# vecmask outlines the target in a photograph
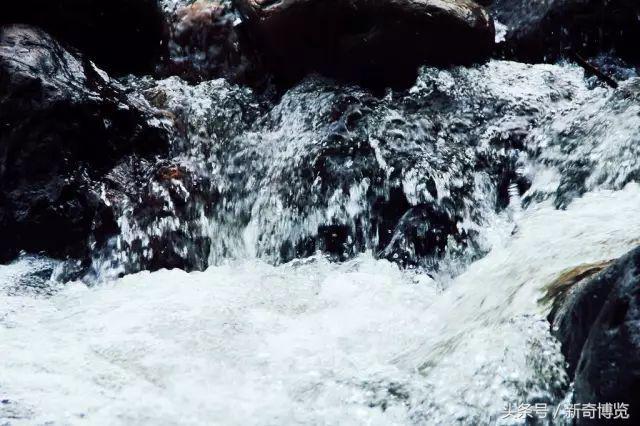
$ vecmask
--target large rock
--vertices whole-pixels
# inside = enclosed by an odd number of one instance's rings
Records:
[[[560,299],[550,317],[555,334],[561,342],[570,367],[570,373],[574,374],[575,387],[574,398],[576,403],[628,403],[630,419],[640,416],[640,248],[626,255],[602,271],[577,283],[564,298]],[[608,424],[606,418],[596,422],[581,418],[577,424]]]
[[[22,25],[0,26],[0,236],[0,258],[10,257],[20,250],[35,252],[43,251],[55,256],[81,256],[86,253],[88,236],[115,232],[113,220],[100,197],[100,180],[117,163],[127,156],[151,156],[167,148],[167,135],[153,108],[125,93],[122,88],[83,56],[69,52],[43,31]]]
[[[469,0],[234,0],[255,43],[259,44],[268,56],[270,65],[282,82],[291,84],[309,71],[318,71],[332,77],[356,81],[371,86],[402,86],[410,84],[415,80],[417,66],[425,63],[441,65],[468,63],[485,58],[493,51],[494,31],[492,19],[484,8]]]
[[[0,8],[0,24],[27,24],[40,27],[58,39],[83,51],[102,68],[114,73],[143,72],[152,71],[166,48],[167,25],[166,20],[157,0],[21,0],[17,1],[5,1]]]
[[[606,261],[601,263],[582,265],[565,272],[550,285],[545,301],[553,301],[553,307],[548,319],[552,323],[554,334],[563,342],[563,353],[567,362],[568,372],[570,376],[574,375],[581,356],[583,346],[596,319],[611,289],[610,285],[601,285],[600,279],[605,279],[605,274],[613,273],[613,268],[598,276],[601,272],[611,266],[612,261]]]
[[[490,10],[496,20],[507,27],[504,41],[499,48],[505,57],[534,62],[546,60],[552,61],[564,55],[574,52],[588,56],[613,49],[626,60],[640,61],[640,51],[637,47],[637,41],[640,37],[640,2],[632,0],[494,0]]]

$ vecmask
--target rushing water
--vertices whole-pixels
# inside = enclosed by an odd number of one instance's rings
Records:
[[[639,82],[633,76],[616,90],[603,88],[572,65],[528,65],[495,61],[475,69],[425,70],[412,90],[376,98],[361,90],[310,77],[274,103],[219,80],[190,87],[176,79],[128,81],[133,89],[173,115],[180,128],[167,163],[178,170],[167,182],[150,182],[138,198],[114,199],[105,185],[104,198],[119,208],[122,233],[103,247],[96,246],[93,268],[84,280],[63,284],[53,279],[65,265],[44,258],[25,257],[0,269],[0,351],[4,368],[0,377],[0,420],[14,424],[216,424],[235,425],[330,424],[522,424],[524,420],[501,418],[506,403],[543,402],[552,407],[560,403],[570,389],[558,343],[550,336],[546,306],[539,302],[545,286],[567,268],[617,257],[639,244],[640,231],[637,140],[640,132]],[[197,272],[154,269],[157,247],[165,247]],[[148,198],[161,201],[150,212],[138,204]]]

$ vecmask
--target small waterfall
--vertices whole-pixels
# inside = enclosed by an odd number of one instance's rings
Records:
[[[217,79],[192,86],[175,77],[163,80],[129,77],[125,86],[160,110],[175,129],[170,155],[156,162],[123,162],[107,180],[102,190],[103,202],[113,206],[121,232],[109,241],[95,243],[90,273],[66,285],[47,277],[59,275],[70,265],[37,257],[24,257],[13,265],[0,266],[0,352],[7,367],[0,378],[0,411],[39,423],[114,422],[120,424],[434,424],[525,424],[502,416],[505,405],[523,403],[561,404],[570,388],[558,342],[551,335],[545,318],[549,308],[540,301],[545,286],[570,267],[616,258],[640,243],[637,143],[640,135],[639,79],[633,75],[616,90],[602,87],[571,65],[531,65],[495,60],[474,68],[423,69],[414,88],[374,96],[362,89],[312,76],[275,99]],[[125,192],[116,189],[124,176],[140,185]],[[563,424],[563,418],[545,418],[539,424]]]
[[[190,86],[175,78],[156,82],[149,79],[131,82],[138,92],[159,108],[165,109],[176,124],[171,158],[146,173],[144,190],[125,202],[108,199],[108,203],[121,204],[120,235],[96,253],[94,268],[98,276],[169,266],[200,270],[227,260],[257,257],[275,265],[321,252],[340,262],[365,251],[434,274],[455,275],[491,249],[491,235],[485,230],[511,205],[517,212],[519,199],[525,205],[552,197],[560,207],[582,193],[599,187],[619,189],[635,175],[633,139],[637,117],[632,96],[635,80],[616,93],[585,85],[581,69],[568,66],[530,65],[495,61],[474,69],[461,68],[448,71],[425,68],[413,89],[376,98],[360,89],[311,78],[289,91],[275,104],[221,80]],[[154,260],[160,247],[175,259],[175,264],[161,265]],[[626,159],[621,169],[610,164],[622,154]],[[611,161],[599,161],[603,156],[610,155]],[[617,122],[611,122],[614,107]]]

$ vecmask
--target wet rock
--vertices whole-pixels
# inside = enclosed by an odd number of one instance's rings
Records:
[[[141,271],[178,268],[188,271],[206,269],[212,239],[206,221],[216,203],[216,193],[212,189],[208,177],[204,176],[188,164],[181,164],[177,161],[160,160],[154,163],[125,161],[113,169],[105,178],[104,194],[114,215],[118,218],[119,228],[112,238],[99,244],[94,261],[93,269],[108,269],[123,274]],[[126,259],[120,258],[125,252]]]
[[[224,228],[213,219],[219,206],[219,170],[221,153],[229,151],[229,140],[245,129],[248,123],[256,123],[259,109],[250,90],[219,79],[192,85],[176,77],[160,80],[134,77],[127,80],[127,84],[134,92],[142,94],[152,104],[171,116],[173,128],[170,152],[156,161],[132,161],[128,158],[113,169],[104,179],[104,198],[108,200],[112,214],[117,218],[119,226],[117,234],[96,244],[91,270],[100,277],[166,268],[178,268],[190,271],[204,269],[210,265],[210,253],[215,245],[228,257],[237,256],[238,252],[228,253],[235,246],[228,243]],[[238,178],[245,180],[250,176],[247,165],[239,165],[245,169]],[[241,221],[244,213],[236,211],[229,221]]]
[[[213,1],[209,0],[199,0],[193,3],[180,2],[167,5],[167,14],[170,18],[169,54],[168,59],[160,71],[160,75],[177,75],[186,80],[195,83],[216,78],[224,78],[232,82],[259,87],[265,83],[265,74],[259,71],[260,59],[247,42],[238,26],[238,16],[231,4],[230,0]]]
[[[166,49],[166,37],[167,27],[165,19],[157,0],[23,0],[3,2],[0,14],[0,24],[27,24],[40,27],[62,42],[79,49],[102,68],[112,73],[135,73],[152,71]]]
[[[396,224],[391,239],[383,250],[379,253],[379,257],[385,258],[405,266],[416,266],[416,259],[425,259],[434,260],[441,259],[445,254],[450,238],[456,240],[462,245],[467,242],[466,233],[457,229],[457,224],[461,221],[461,217],[452,217],[446,212],[436,210],[433,205],[426,204],[409,208]],[[433,265],[428,265],[432,270],[435,266],[435,261]]]
[[[563,343],[563,353],[568,364],[568,372],[570,376],[574,375],[586,340],[593,324],[605,301],[610,290],[610,286],[604,285],[593,277],[612,265],[613,261],[605,261],[596,264],[582,265],[565,272],[548,286],[547,294],[542,301],[553,301],[553,306],[549,318],[553,326],[554,333]]]
[[[208,176],[198,175],[197,170],[179,164],[163,162],[154,167],[152,181],[145,187],[142,203],[135,208],[133,214],[138,218],[138,224],[150,229],[164,226],[161,232],[148,232],[150,239],[149,244],[145,244],[148,251],[141,258],[141,269],[154,270],[165,268],[178,268],[189,271],[194,270],[203,270],[207,268],[212,236],[207,231],[206,217],[211,217],[211,210],[217,201],[217,193],[212,191]],[[187,228],[175,227],[167,229],[166,224],[170,221],[188,224]]]
[[[630,404],[629,412],[631,419],[640,414],[640,249],[635,249],[596,275],[577,284],[553,312],[550,317],[555,335],[561,342],[575,380],[574,399],[576,403],[623,403]],[[606,420],[594,421],[579,419],[577,424],[608,424]]]
[[[235,0],[254,42],[264,50],[270,66],[283,84],[293,83],[308,72],[315,71],[340,79],[353,80],[372,87],[409,86],[415,81],[417,67],[422,64],[449,64],[468,63],[486,58],[493,50],[494,36],[493,22],[484,8],[468,0],[386,0],[377,2],[362,0],[343,1],[339,0]]]
[[[109,231],[114,227],[100,197],[99,181],[121,159],[128,156],[151,156],[166,150],[168,139],[166,131],[152,108],[124,92],[122,87],[97,68],[84,56],[64,49],[58,42],[41,30],[22,25],[0,26],[0,234],[4,235],[0,243],[0,257],[10,257],[20,250],[31,252],[43,251],[54,256],[82,256],[86,254],[88,237],[92,232]]]
[[[500,46],[500,50],[505,57],[532,62],[553,61],[564,55],[573,52],[588,56],[613,49],[625,59],[637,62],[640,58],[640,52],[637,48],[637,41],[640,37],[640,3],[634,0],[495,0],[490,9],[496,21],[507,27],[504,41]]]

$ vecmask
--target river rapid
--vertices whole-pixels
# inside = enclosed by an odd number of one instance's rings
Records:
[[[551,336],[546,316],[551,307],[540,301],[548,284],[569,268],[616,258],[638,245],[640,238],[638,141],[640,134],[640,81],[631,70],[617,69],[621,87],[607,88],[572,64],[534,65],[495,61],[474,68],[424,69],[413,89],[374,96],[361,89],[311,77],[272,101],[218,79],[192,87],[177,79],[129,78],[130,90],[170,111],[185,125],[173,140],[170,162],[193,177],[191,186],[179,180],[152,188],[164,214],[148,215],[135,202],[120,203],[120,234],[104,246],[96,246],[91,269],[81,277],[65,283],[67,263],[27,255],[0,269],[0,350],[3,366],[0,376],[0,421],[10,424],[92,424],[357,425],[524,424],[525,420],[503,416],[506,405],[524,403],[561,404],[571,390],[558,342]],[[157,246],[165,247],[194,271],[160,269],[153,272]],[[561,417],[541,419],[539,424],[564,424]]]

